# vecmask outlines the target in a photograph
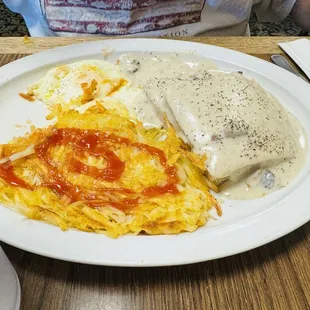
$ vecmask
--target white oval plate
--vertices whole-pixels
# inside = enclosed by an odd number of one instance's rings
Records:
[[[101,235],[71,230],[64,232],[57,227],[41,222],[26,219],[22,216],[3,206],[0,206],[0,240],[17,247],[41,255],[64,260],[83,263],[114,266],[154,266],[177,265],[209,260],[232,255],[252,249],[274,240],[292,231],[310,220],[310,201],[309,197],[310,181],[310,157],[308,153],[306,164],[296,180],[287,187],[275,193],[262,198],[249,201],[238,201],[226,200],[222,202],[223,216],[217,220],[209,221],[206,226],[192,233],[169,236],[125,236],[115,240]],[[27,57],[0,68],[0,143],[5,143],[15,135],[24,134],[26,128],[16,128],[15,124],[25,124],[28,118],[37,126],[45,125],[46,108],[40,102],[30,103],[18,97],[18,93],[26,88],[26,86],[44,76],[48,69],[62,63],[68,63],[83,59],[103,59],[102,49],[112,49],[115,51],[106,60],[114,62],[120,54],[130,51],[185,52],[193,52],[214,61],[219,68],[233,71],[242,70],[246,76],[254,78],[267,90],[277,97],[283,105],[299,119],[307,134],[309,145],[310,131],[310,87],[306,82],[276,66],[262,60],[237,52],[213,46],[188,42],[152,39],[121,39],[90,42],[58,48]]]

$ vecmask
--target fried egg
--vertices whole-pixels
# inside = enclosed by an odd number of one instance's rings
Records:
[[[126,78],[118,66],[108,62],[99,60],[86,60],[78,62],[59,66],[48,71],[46,75],[37,82],[28,87],[28,94],[34,96],[48,106],[53,111],[61,106],[62,110],[75,109],[79,109],[83,111],[91,105],[95,104],[94,100],[101,103],[105,108],[123,110],[125,106],[131,117],[136,118],[140,121],[147,127],[159,127],[163,125],[162,117],[158,116],[153,106],[149,104],[148,99],[145,93],[141,88],[134,86]]]

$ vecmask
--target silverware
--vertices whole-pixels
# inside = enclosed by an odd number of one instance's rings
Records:
[[[301,78],[305,81],[309,83],[309,81],[300,74],[287,60],[284,56],[280,55],[273,55],[272,54],[271,59],[274,63],[280,67],[281,67]]]

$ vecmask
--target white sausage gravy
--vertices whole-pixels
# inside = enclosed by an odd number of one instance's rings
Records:
[[[297,176],[305,162],[307,148],[305,134],[301,124],[279,103],[277,99],[263,89],[258,83],[243,76],[241,72],[229,73],[217,70],[212,63],[192,54],[181,57],[177,54],[130,53],[121,56],[119,64],[121,69],[132,83],[142,87],[146,97],[138,97],[136,103],[137,109],[144,112],[137,115],[143,123],[143,115],[160,115],[166,113],[170,121],[176,128],[182,138],[192,146],[194,151],[200,154],[207,154],[208,158],[206,166],[211,175],[221,186],[221,193],[233,199],[250,199],[260,197],[286,186]]]

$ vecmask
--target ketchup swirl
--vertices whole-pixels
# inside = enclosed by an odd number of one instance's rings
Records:
[[[164,152],[158,148],[141,143],[133,142],[126,138],[96,130],[85,130],[74,128],[62,128],[58,129],[54,129],[45,141],[35,147],[35,155],[47,166],[49,173],[41,186],[49,188],[60,196],[65,196],[69,198],[71,202],[82,201],[92,207],[100,207],[110,205],[123,211],[127,211],[137,206],[140,198],[154,197],[169,194],[177,195],[179,192],[176,186],[179,180],[175,166],[167,166],[167,159]],[[131,146],[158,158],[161,164],[165,169],[165,173],[167,177],[167,184],[163,186],[154,186],[146,188],[139,193],[135,192],[130,189],[122,188],[100,188],[96,187],[91,190],[75,185],[67,180],[58,166],[50,156],[50,150],[57,145],[70,145],[74,150],[74,154],[66,163],[68,170],[72,172],[90,176],[95,179],[104,180],[111,183],[116,182],[122,177],[126,165],[110,148],[115,144]],[[34,188],[28,184],[14,173],[13,165],[10,162],[0,165],[0,176],[4,181],[10,185],[31,190]],[[81,160],[89,155],[99,158],[104,158],[106,162],[106,167],[102,169],[84,164]],[[113,193],[117,193],[126,198],[113,199]]]

